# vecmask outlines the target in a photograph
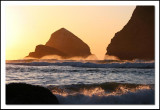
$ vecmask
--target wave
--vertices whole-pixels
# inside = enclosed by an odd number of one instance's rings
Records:
[[[58,99],[61,105],[62,104],[154,104],[154,90],[141,90],[135,93],[131,92],[129,92],[120,96],[113,96],[115,95],[107,96],[99,96],[95,95],[91,96],[87,96],[82,94],[72,95],[64,96],[60,95],[56,95],[56,96]]]
[[[29,62],[23,63],[6,63],[9,64],[19,65],[34,66],[50,66],[54,65],[59,66],[68,66],[77,67],[92,68],[153,68],[155,67],[155,63],[153,62],[112,62],[108,63],[107,61],[107,63],[103,61],[103,63],[101,62],[100,64],[99,61],[90,62],[86,62],[82,61],[83,62],[71,61],[56,61],[54,62],[31,62],[27,63]]]
[[[104,82],[106,83],[102,83],[86,84],[79,84],[63,85],[50,85],[46,87],[51,90],[55,90],[61,92],[59,91],[64,91],[68,92],[67,91],[71,92],[72,91],[77,92],[83,89],[83,90],[86,89],[84,90],[90,89],[97,88],[99,87],[103,89],[104,90],[110,92],[108,91],[112,92],[118,89],[119,88],[123,87],[124,88],[128,88],[126,89],[130,90],[134,88],[141,89],[147,88],[145,89],[154,89],[154,84],[146,84],[148,85],[144,84],[140,84],[126,83],[109,82],[108,82]]]
[[[79,84],[73,85],[55,86],[48,86],[48,87],[52,92],[52,93],[56,95],[58,99],[61,104],[154,104],[154,85],[130,84],[116,83],[112,83],[106,82],[108,83],[96,84]]]

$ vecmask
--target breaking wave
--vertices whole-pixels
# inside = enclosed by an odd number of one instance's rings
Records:
[[[81,61],[83,62],[71,61],[56,61],[54,62],[31,62],[27,63],[29,62],[21,63],[22,62],[18,63],[6,63],[9,64],[20,65],[35,66],[50,66],[54,65],[59,66],[66,66],[79,67],[94,68],[153,68],[155,67],[155,63],[153,62],[111,62],[107,63],[109,62],[101,63],[103,62],[99,63],[98,61],[96,62],[87,62]]]
[[[147,85],[133,84],[129,84],[111,83],[103,83],[101,84],[91,84],[79,85],[53,86],[55,87],[51,86],[47,87],[52,91],[52,93],[56,95],[58,99],[61,104],[154,104],[154,86],[152,85]]]
[[[82,94],[78,94],[74,96],[74,95],[63,96],[61,95],[56,95],[61,105],[62,104],[154,104],[154,91],[152,90],[140,90],[135,93],[131,92],[129,92],[128,93],[118,96],[111,95],[109,96],[99,96],[95,95],[91,96],[87,96]]]

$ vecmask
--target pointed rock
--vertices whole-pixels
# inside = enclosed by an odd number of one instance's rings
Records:
[[[57,49],[71,57],[79,56],[80,57],[86,57],[90,55],[91,55],[90,49],[89,46],[76,36],[72,33],[66,29],[64,28],[62,28],[58,30],[52,34],[49,40],[46,44],[46,46],[49,46]]]
[[[28,56],[27,57],[41,58],[42,57],[48,55],[57,55],[63,58],[77,57],[81,57],[85,58],[89,56],[90,55],[91,55],[90,49],[89,46],[76,36],[72,33],[67,30],[68,29],[62,28],[58,30],[52,34],[49,40],[46,44],[47,45],[40,45],[36,46],[36,48],[34,52],[30,52]]]

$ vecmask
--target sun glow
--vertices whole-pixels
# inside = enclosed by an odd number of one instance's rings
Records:
[[[122,29],[125,24],[127,23],[131,16],[135,6],[7,6],[6,9],[6,60],[11,60],[22,59],[30,53],[28,52],[34,52],[36,45],[45,44],[49,39],[51,34],[57,30],[63,27],[67,29],[72,32],[86,43],[88,44],[91,50],[91,53],[96,55],[99,59],[103,59],[106,52],[107,47],[115,33]]]

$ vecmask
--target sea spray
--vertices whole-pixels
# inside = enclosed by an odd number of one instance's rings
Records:
[[[122,87],[121,87],[115,90],[116,91],[108,92],[106,91],[100,87],[95,88],[91,89],[85,89],[81,90],[78,92],[74,92],[68,91],[68,93],[62,90],[57,92],[54,90],[52,91],[57,97],[61,104],[154,104],[154,90],[152,89],[148,86],[138,86],[135,88],[130,89]]]
[[[74,95],[76,96],[70,95],[66,96],[56,95],[61,105],[62,104],[154,104],[154,91],[152,90],[140,90],[142,91],[138,91],[135,93],[130,92],[126,94],[119,96],[112,96],[114,95],[108,96],[100,96],[94,95],[90,97],[91,96],[88,96],[80,94]]]

